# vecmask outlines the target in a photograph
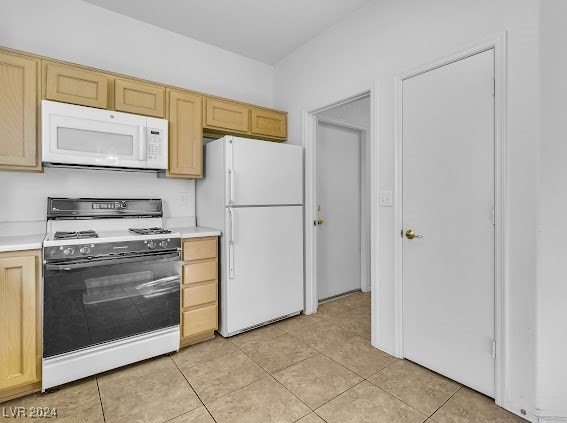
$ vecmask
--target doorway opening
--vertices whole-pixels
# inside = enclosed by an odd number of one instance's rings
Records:
[[[371,96],[369,91],[317,110],[308,114],[312,127],[311,139],[306,141],[306,234],[308,252],[306,262],[308,277],[306,296],[306,313],[311,314],[318,310],[340,326],[370,341],[371,335],[371,211],[372,184],[370,175],[372,167],[371,141]]]

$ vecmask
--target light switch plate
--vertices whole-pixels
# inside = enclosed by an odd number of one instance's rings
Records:
[[[380,207],[392,207],[393,203],[393,196],[392,191],[380,191],[379,194],[378,202]]]

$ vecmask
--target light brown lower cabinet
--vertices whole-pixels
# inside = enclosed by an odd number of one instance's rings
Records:
[[[0,402],[39,391],[41,386],[41,307],[40,298],[41,262],[41,250],[31,250],[29,251],[7,252],[0,253]]]
[[[181,289],[180,332],[180,347],[186,346],[209,339],[213,338],[215,330],[218,329],[218,237],[205,237],[201,238],[184,239],[182,243],[183,255],[182,284]]]

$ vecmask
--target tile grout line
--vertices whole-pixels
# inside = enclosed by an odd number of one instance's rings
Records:
[[[382,391],[389,396],[398,401],[404,404],[409,407],[413,410],[422,415],[426,416],[426,420],[424,420],[424,422],[430,418],[432,416],[429,416],[425,413],[417,409],[403,400],[399,398],[393,394],[387,391],[383,388],[379,386],[376,385],[370,381],[366,380],[369,383],[374,387],[375,387]],[[460,387],[458,391],[457,389],[457,393],[460,389]],[[452,397],[454,394],[450,396]]]
[[[201,406],[205,406],[206,410],[210,414],[209,410],[206,407],[204,402],[196,391],[188,380],[184,373],[181,370],[173,358],[173,357],[169,356],[169,357],[182,376],[186,381],[189,386],[195,394],[200,402],[201,402]],[[200,407],[195,407],[194,409],[186,411],[187,412],[180,414],[179,416],[173,417],[175,418],[194,410]],[[216,421],[212,415],[211,416],[215,422],[216,423]]]
[[[302,339],[298,338],[292,334],[290,332],[289,335],[290,335],[301,342],[302,342],[319,353],[320,354],[329,359],[335,363],[339,365],[348,371],[363,379],[363,381],[367,379],[359,375],[355,372],[335,360],[331,357],[327,356],[324,352],[311,345],[305,343]],[[375,374],[379,372],[390,365],[397,360],[397,359],[390,363],[386,366],[372,374],[370,377]],[[287,368],[294,366],[292,365]],[[343,330],[347,330],[345,329],[343,328]],[[281,369],[284,370],[286,369]]]
[[[235,353],[235,351],[231,351],[224,354],[218,356],[213,359],[218,359],[229,355]],[[189,370],[195,367],[202,365],[204,363],[197,363],[199,364],[194,364],[187,367],[187,370]],[[171,357],[172,359],[178,368],[181,372],[183,375],[183,373],[175,361],[171,355]],[[189,348],[194,345],[198,345],[199,344],[195,344],[184,347],[182,349]],[[223,336],[219,334],[219,336],[223,339],[227,339],[223,337],[221,337]],[[176,353],[180,353],[181,349]],[[209,341],[205,341],[203,342],[207,342]]]
[[[97,385],[97,389],[99,398],[100,406],[101,404],[101,409],[103,417],[103,421],[106,423],[106,419],[104,411],[104,407],[102,401],[98,379],[98,376],[95,376],[95,380]]]
[[[458,390],[457,390],[442,404],[431,414],[428,418],[434,421],[432,417],[437,411],[438,411],[445,405],[459,392],[463,389],[464,385],[461,385]]]
[[[269,375],[269,376],[279,384],[297,399],[302,404],[303,404],[312,412],[314,411],[297,396],[284,385],[279,381],[271,374],[264,369]],[[251,357],[242,350],[241,351],[241,352],[257,365],[263,369],[264,368]],[[275,374],[276,373],[284,370],[302,362],[314,356],[314,355],[311,356],[297,363],[291,365],[274,373]],[[307,414],[301,417],[300,418],[300,419],[304,417],[311,413],[307,413]],[[236,347],[240,349],[239,347],[235,345]],[[286,333],[287,334],[288,333],[284,331],[284,333]]]
[[[364,380],[367,380],[374,376],[383,371],[387,368],[391,366],[401,360],[395,357],[393,358],[395,359],[382,368],[373,373]],[[371,382],[369,381],[369,383],[373,383]]]
[[[426,416],[426,414],[421,412],[397,397],[380,387],[372,383],[368,379],[395,363],[399,361],[397,358],[382,368],[366,378],[364,378],[346,367],[340,363],[329,357],[322,351],[310,345],[307,345],[310,347],[319,352],[319,353],[357,376],[363,378],[360,382],[354,385],[336,396],[322,404],[318,409],[339,396],[352,389],[358,385],[366,381],[375,387],[379,389],[391,397],[401,402],[415,411],[421,414]],[[320,317],[324,319],[329,322],[334,324],[366,341],[368,341],[363,338],[356,333],[342,327],[331,320],[323,316]],[[292,336],[302,342],[302,340],[296,337],[291,333],[287,332]],[[426,420],[430,418],[430,416],[427,416]],[[316,410],[312,410],[317,414],[320,417],[316,412]],[[451,397],[456,394],[456,391]]]
[[[230,395],[250,386],[255,383],[259,382],[270,377],[271,377],[268,373],[266,376],[254,381],[247,384],[235,390],[225,394],[207,403],[202,404],[207,408],[207,409],[211,415],[213,414],[209,411],[208,405],[209,405],[216,401],[226,397],[226,396]]]
[[[170,357],[189,385],[193,390],[211,417],[216,422],[208,406],[214,402],[229,395],[239,391],[255,383],[268,378],[268,377],[275,381],[298,400],[308,408],[310,412],[296,420],[297,421],[312,413],[314,413],[324,421],[319,415],[284,385],[245,352],[241,347],[236,344],[230,338],[226,339],[238,350],[264,371],[266,372],[267,376],[252,382],[217,398],[207,403],[204,402],[187,379],[173,358]],[[367,380],[331,358],[326,356],[323,352],[307,344],[302,340],[298,338],[284,329],[278,328],[282,333],[270,338],[258,342],[273,340],[286,334],[291,336],[298,341],[339,365],[348,371],[361,378],[362,380],[329,400],[323,403],[319,408],[356,386]],[[324,320],[333,324],[361,339],[368,341],[356,333],[342,327],[329,319],[321,316]],[[315,356],[315,354],[280,370],[275,373],[285,370]],[[228,353],[219,357],[224,357],[233,353]],[[397,360],[392,361],[394,362],[387,364],[390,365]],[[255,344],[254,342],[251,346]]]
[[[366,379],[369,383],[385,392],[394,398],[400,401],[415,410],[422,414],[427,415],[427,414],[423,412],[418,410],[414,407],[401,398],[383,388],[368,380],[379,373],[380,373],[388,367],[400,361],[402,361],[405,359],[396,359],[394,361],[370,376]],[[459,387],[454,393],[450,395],[448,399],[443,402],[432,414],[428,416],[428,420],[429,419],[455,395],[465,386],[455,381],[453,381],[459,385]],[[430,370],[425,368],[423,369]],[[439,376],[446,377],[441,375]]]
[[[342,395],[359,385],[366,381],[364,379],[359,382],[355,384],[346,390],[338,394],[332,398],[326,401],[314,410],[312,411],[315,413],[320,417],[316,411],[337,398]]]
[[[344,393],[358,385],[366,380],[354,372],[337,362],[323,354],[322,352],[313,347],[306,344],[301,340],[288,333],[288,334],[309,347],[316,351],[323,356],[329,359],[353,374],[358,377],[363,379],[346,390],[338,394],[332,398],[320,405],[317,409],[321,407]],[[284,385],[272,375],[269,376],[273,379],[294,396],[312,412],[318,415],[315,410],[310,407],[306,404],[294,393]],[[291,365],[274,373],[274,374],[279,372],[290,368],[315,356],[314,355],[296,363]],[[248,358],[261,367],[255,360],[248,356],[245,352],[241,350]],[[311,413],[309,413],[299,419],[304,417]],[[240,349],[236,344],[235,346]]]

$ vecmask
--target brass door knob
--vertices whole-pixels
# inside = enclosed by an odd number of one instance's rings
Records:
[[[324,220],[319,218],[317,221],[317,224],[320,225],[324,224]]]
[[[414,233],[412,229],[410,229],[406,231],[405,235],[407,239],[422,238],[422,235],[417,235],[419,234]]]

